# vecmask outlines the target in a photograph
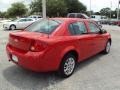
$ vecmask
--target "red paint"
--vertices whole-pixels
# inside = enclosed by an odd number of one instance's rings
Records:
[[[49,35],[49,39],[47,34],[40,33],[34,32],[23,31],[19,32],[10,33],[9,40],[9,41],[6,48],[9,59],[15,63],[16,64],[22,67],[33,71],[40,72],[54,71],[58,70],[60,64],[62,59],[65,54],[72,50],[76,51],[78,55],[78,62],[82,61],[100,52],[104,49],[107,42],[111,37],[109,33],[101,34],[89,34],[90,30],[88,26],[88,22],[89,20],[80,19],[62,18],[53,18],[55,19],[59,19],[64,21],[53,33]],[[73,22],[78,22],[76,21],[81,21],[85,22],[85,23],[87,30],[88,33],[87,34],[72,36],[69,31],[68,29],[68,25]],[[16,63],[12,60],[11,59],[11,55],[15,55],[18,57],[19,61]],[[94,23],[93,20],[92,22]]]

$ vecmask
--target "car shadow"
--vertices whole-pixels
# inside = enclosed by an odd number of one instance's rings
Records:
[[[98,54],[87,59],[82,61],[83,62],[79,62],[76,67],[75,72],[79,71],[79,70],[84,68],[90,64],[98,60],[100,60],[98,59],[106,54],[103,54],[102,52]]]
[[[51,85],[55,85],[55,83],[59,83],[60,81],[65,80],[61,78],[56,75],[56,73],[52,72],[42,73],[30,72],[32,71],[25,70],[15,65],[13,66],[11,66],[7,68],[3,71],[3,75],[7,81],[13,85],[14,86],[20,89],[21,90],[36,90],[36,88],[39,88],[41,90],[45,88],[47,88]]]
[[[57,74],[52,72],[44,73],[37,73],[29,71],[22,69],[21,68],[16,66],[16,65],[12,66],[11,66],[7,68],[3,71],[3,75],[7,81],[11,83],[13,85],[21,89],[33,90],[37,90],[35,89],[38,88],[41,90],[47,88],[51,85],[53,85],[53,86],[57,83],[59,83],[64,80],[65,80],[67,79],[60,78],[60,77],[56,75]],[[100,53],[101,54],[97,54],[97,55],[86,60],[78,64],[75,70],[75,73],[74,74],[80,70],[81,69],[86,68],[84,67],[94,62],[100,58],[100,57],[104,55]]]
[[[7,32],[11,32],[14,31],[12,32],[19,31],[24,31],[22,30],[17,29],[15,30],[11,30],[3,29],[3,31]]]

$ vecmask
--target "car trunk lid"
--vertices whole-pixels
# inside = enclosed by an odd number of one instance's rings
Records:
[[[9,42],[9,44],[13,47],[17,48],[21,50],[27,51],[30,50],[30,47],[32,43],[36,40],[43,39],[43,38],[47,38],[49,36],[46,34],[33,32],[21,31],[23,32],[10,33]]]

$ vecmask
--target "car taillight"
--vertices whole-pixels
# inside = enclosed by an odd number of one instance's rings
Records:
[[[38,52],[42,51],[47,48],[47,43],[39,41],[36,41],[32,42],[30,49],[30,50],[34,52]]]

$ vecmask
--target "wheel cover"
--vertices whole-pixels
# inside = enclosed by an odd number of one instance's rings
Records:
[[[108,42],[106,48],[106,52],[109,52],[110,50],[110,45],[111,47],[110,42]]]
[[[72,73],[75,67],[75,59],[71,57],[67,59],[64,65],[64,73],[67,75],[73,74]]]
[[[15,30],[15,26],[11,26],[11,30]]]

